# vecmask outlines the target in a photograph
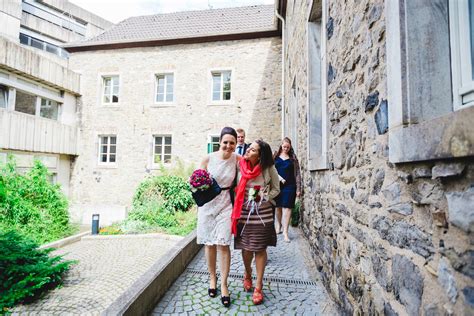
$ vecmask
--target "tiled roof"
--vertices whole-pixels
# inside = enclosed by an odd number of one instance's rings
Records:
[[[104,44],[117,43],[138,42],[174,39],[189,38],[258,32],[271,31],[276,30],[275,16],[274,11],[274,5],[261,5],[257,6],[253,6],[181,12],[133,17],[126,19],[98,36],[94,37],[82,42],[70,43],[66,47],[88,46]]]

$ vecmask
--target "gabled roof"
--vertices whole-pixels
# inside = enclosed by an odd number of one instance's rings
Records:
[[[110,29],[99,35],[81,42],[71,43],[63,46],[70,51],[74,51],[131,47],[166,45],[182,42],[199,42],[199,38],[206,38],[210,40],[216,40],[220,37],[229,37],[229,35],[247,35],[242,38],[250,38],[247,34],[264,34],[271,33],[276,36],[277,26],[274,11],[274,5],[252,6],[181,12],[133,17],[127,19],[119,23]]]

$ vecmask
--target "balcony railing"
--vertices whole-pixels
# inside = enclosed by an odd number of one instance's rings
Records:
[[[0,149],[6,149],[50,153],[73,155],[78,155],[77,149],[78,133],[77,127],[66,125],[56,121],[22,113],[0,109]]]

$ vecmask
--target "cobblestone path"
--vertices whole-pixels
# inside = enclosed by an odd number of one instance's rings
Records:
[[[10,311],[15,315],[98,315],[103,311],[162,256],[183,238],[163,235],[151,234],[152,235],[106,236],[91,236],[84,238],[80,241],[56,250],[52,253],[62,255],[66,258],[79,261],[68,273],[65,279],[63,287],[55,289],[37,302],[27,305],[19,305]]]
[[[176,281],[154,309],[153,315],[199,315],[203,314],[218,315],[222,314],[235,315],[339,315],[337,308],[330,298],[318,277],[318,273],[312,263],[308,250],[309,246],[300,233],[299,229],[291,229],[290,233],[291,243],[284,242],[282,235],[278,236],[277,247],[268,247],[268,263],[266,268],[263,293],[265,297],[264,304],[257,306],[252,304],[252,293],[243,292],[242,286],[243,266],[240,251],[232,251],[232,256],[229,282],[232,304],[230,308],[223,307],[220,301],[220,290],[216,298],[210,298],[207,293],[209,275],[205,261],[204,248],[200,251],[181,276]],[[254,277],[255,281],[255,266],[253,265]]]

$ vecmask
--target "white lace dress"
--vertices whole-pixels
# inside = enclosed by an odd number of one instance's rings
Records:
[[[208,245],[230,245],[231,241],[231,217],[232,207],[229,190],[224,190],[211,201],[198,208],[197,235],[197,243]],[[224,188],[232,186],[236,173],[236,154],[232,153],[231,157],[227,160],[223,160],[219,157],[219,153],[216,152],[209,155],[208,170],[212,177],[216,180],[220,187]]]

